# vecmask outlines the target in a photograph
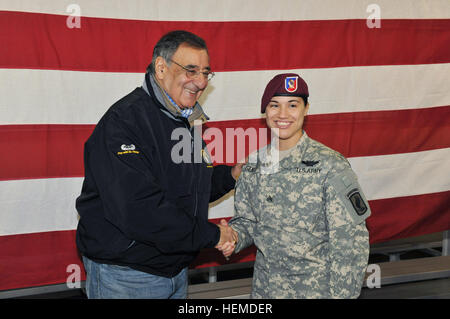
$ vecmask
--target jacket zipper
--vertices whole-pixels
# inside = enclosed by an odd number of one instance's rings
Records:
[[[193,128],[189,128],[189,127],[186,123],[186,121],[183,121],[185,124],[190,134],[191,140],[191,160],[192,158],[191,166],[192,164],[194,175],[195,173],[195,164],[194,143],[194,139],[191,129],[194,129],[194,126]],[[197,187],[197,183],[194,179],[194,188],[195,200],[194,213],[194,217],[196,217],[197,213],[198,200]]]

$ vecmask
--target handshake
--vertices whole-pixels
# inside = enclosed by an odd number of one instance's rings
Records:
[[[236,231],[231,228],[228,224],[226,220],[222,219],[218,225],[220,229],[220,239],[218,243],[215,247],[216,248],[223,253],[224,257],[228,260],[229,257],[233,252],[235,248],[236,244],[238,240],[238,235]]]

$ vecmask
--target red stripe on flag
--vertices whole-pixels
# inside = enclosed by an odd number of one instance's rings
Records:
[[[370,235],[370,243],[384,242],[397,239],[423,235],[450,229],[450,191],[436,193],[368,201],[372,211],[372,216],[368,218],[367,225]]]
[[[0,290],[64,283],[71,273],[66,272],[68,265],[79,264],[81,272],[81,280],[85,280],[84,270],[78,254],[75,242],[75,231],[58,231],[56,232],[51,232],[4,236],[0,236],[0,274]]]
[[[446,137],[450,136],[450,106],[429,108],[387,111],[361,112],[330,114],[309,115],[305,120],[304,128],[309,136],[348,157],[371,156],[416,152],[450,147],[450,140]],[[227,128],[261,128],[266,127],[265,119],[254,119],[250,120],[244,120],[213,122],[206,123],[205,127],[216,127],[221,129],[225,138]],[[234,149],[235,159],[231,164],[239,160],[236,156],[236,149]],[[226,154],[222,157],[226,159]]]
[[[68,177],[77,177],[84,176],[83,151],[84,147],[84,143],[93,131],[95,125],[2,125],[0,129],[0,180],[39,178]]]
[[[382,155],[424,151],[450,147],[450,121],[450,105],[431,108],[388,111],[362,112],[316,115],[310,115],[304,124],[311,137],[340,152],[346,157],[352,157]]]
[[[75,245],[75,230],[4,236],[0,236],[0,274],[0,290],[12,289],[42,285],[64,283],[71,273],[67,271],[67,265],[78,264],[82,270],[81,279],[85,279],[83,268]],[[370,234],[370,242],[373,243],[421,235],[450,229],[450,191],[438,193],[370,201],[369,203],[372,210],[372,216],[366,221]],[[217,266],[229,263],[252,261],[255,256],[255,247],[250,247],[226,261],[215,249],[203,249],[190,268],[197,268]],[[218,223],[221,219],[210,219],[211,222]],[[399,214],[403,214],[403,218],[398,218]]]
[[[433,108],[389,111],[310,115],[305,124],[305,128],[309,136],[340,152],[347,157],[382,155],[415,152],[450,147],[450,125],[448,121],[450,117],[450,106]],[[5,125],[0,127],[0,180],[65,177],[84,177],[83,153],[84,144],[94,129],[94,125]],[[237,136],[241,136],[249,128],[265,128],[265,120],[261,119],[210,122],[205,125],[205,129],[217,128],[222,136],[224,149],[221,163],[234,164],[239,160],[237,151],[238,139],[234,139],[232,160],[227,161],[226,145],[232,143],[231,137],[227,138],[227,128],[231,129],[231,135],[237,127],[244,130]],[[245,155],[250,151],[247,139]],[[207,143],[213,142],[215,137],[211,136]]]
[[[216,71],[262,70],[379,65],[450,63],[450,19],[383,19],[382,28],[368,28],[364,19],[352,20],[288,21],[199,22],[185,21],[147,21],[81,17],[81,28],[70,29],[66,25],[67,16],[49,14],[0,11],[0,41],[4,49],[0,51],[0,68],[24,68],[116,72],[144,72],[151,59],[153,47],[161,36],[170,30],[185,29],[202,36],[207,42],[211,56],[212,69]]]

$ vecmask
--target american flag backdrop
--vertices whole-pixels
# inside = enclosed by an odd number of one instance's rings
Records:
[[[211,120],[206,127],[218,128],[225,133],[227,128],[258,128],[266,126],[260,114],[260,101],[265,85],[277,73],[296,71],[307,81],[310,92],[310,108],[305,130],[309,136],[340,152],[348,158],[370,203],[373,215],[367,220],[371,244],[450,229],[450,0],[307,0],[289,1],[255,0],[210,1],[104,0],[0,0],[0,290],[64,283],[68,275],[67,265],[81,264],[75,245],[75,231],[78,219],[74,201],[80,193],[83,179],[83,146],[98,120],[113,103],[141,84],[155,44],[162,35],[171,30],[184,29],[202,36],[208,44],[212,68],[216,75],[199,101]],[[233,195],[211,206],[209,216],[212,221],[233,216]],[[205,250],[192,267],[219,265],[227,262],[213,251]],[[254,248],[233,257],[232,262],[253,260]]]

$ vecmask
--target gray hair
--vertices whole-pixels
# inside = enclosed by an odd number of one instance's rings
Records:
[[[208,51],[206,44],[204,40],[198,36],[190,32],[181,30],[176,31],[172,31],[164,35],[157,43],[154,48],[153,53],[152,60],[147,68],[147,72],[150,72],[151,74],[155,74],[155,62],[157,58],[161,56],[170,66],[170,61],[172,57],[180,45],[184,44],[190,47],[201,49]]]

